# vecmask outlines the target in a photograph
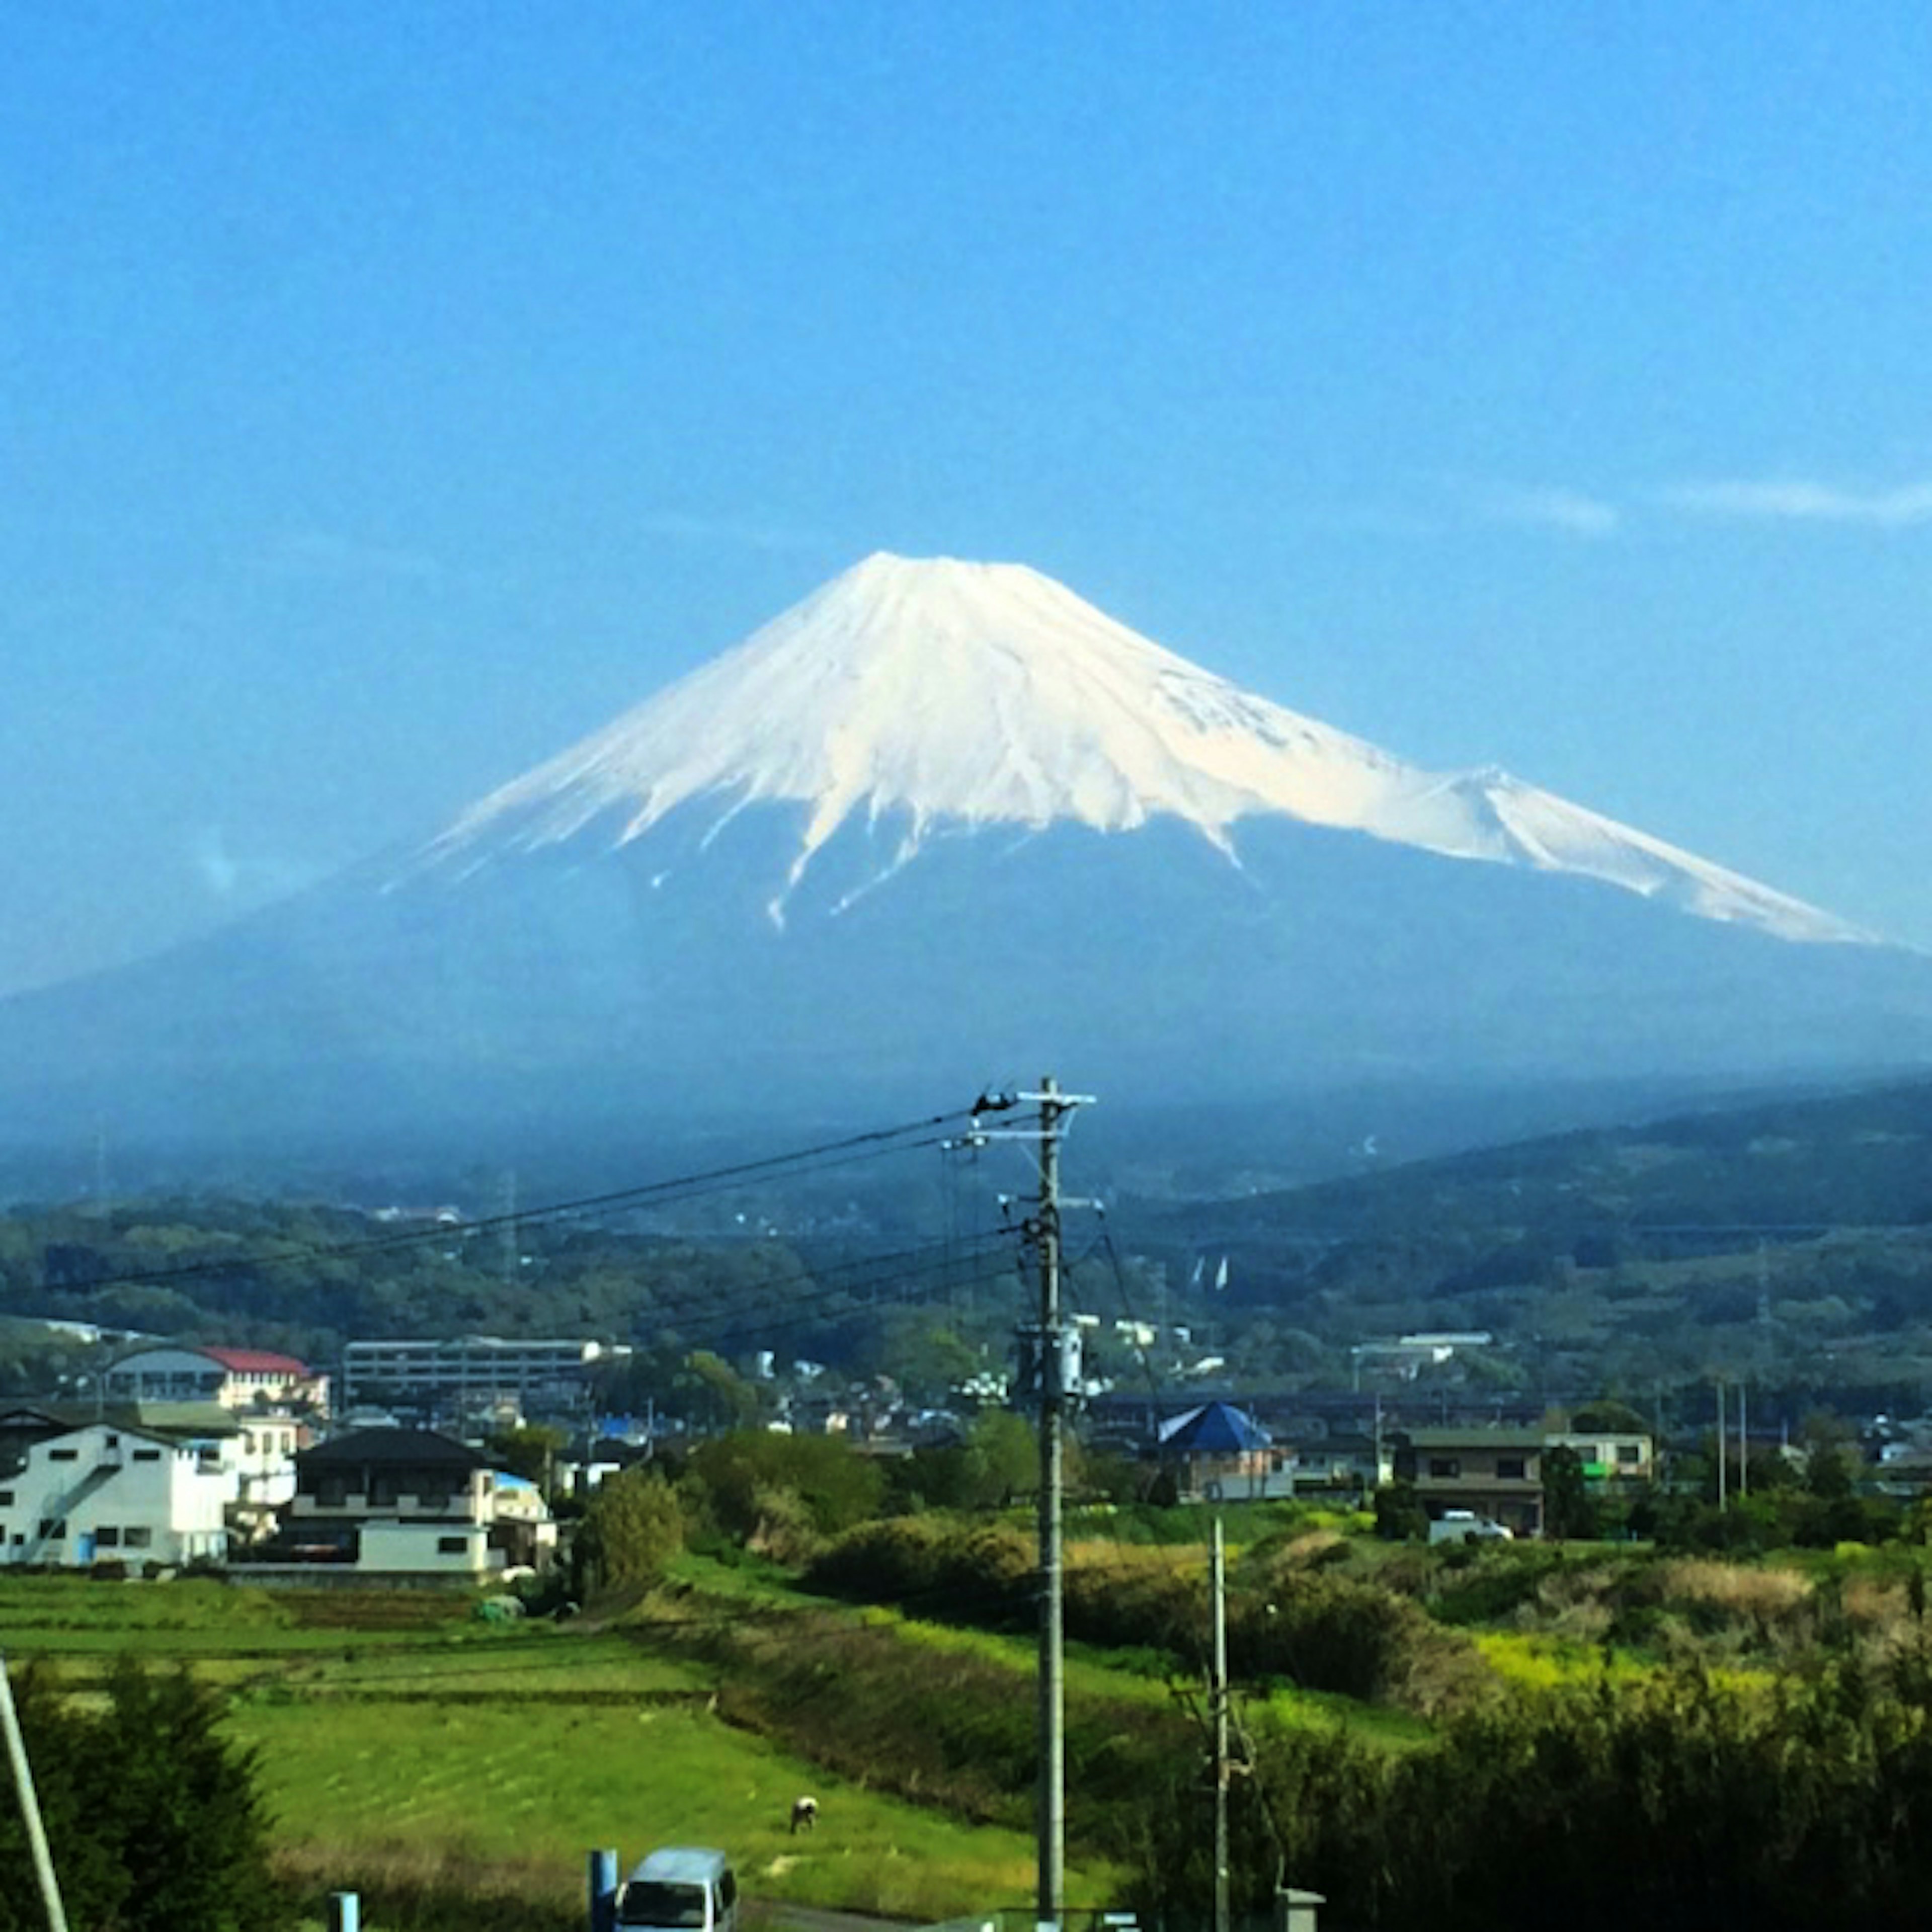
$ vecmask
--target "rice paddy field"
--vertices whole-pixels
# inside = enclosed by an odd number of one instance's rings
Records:
[[[1024,1834],[964,1822],[827,1776],[804,1760],[720,1721],[702,1667],[586,1624],[480,1622],[470,1599],[441,1594],[266,1592],[200,1580],[136,1583],[45,1576],[0,1580],[0,1640],[11,1667],[43,1658],[82,1696],[118,1652],[188,1666],[227,1692],[233,1736],[256,1751],[283,1876],[317,1916],[329,1892],[360,1892],[370,1925],[405,1924],[428,1901],[460,1895],[478,1901],[481,1924],[562,1925],[579,1922],[587,1853],[612,1846],[627,1864],[662,1843],[704,1843],[730,1850],[748,1897],[781,1926],[786,1905],[833,1907],[926,1922],[1024,1901],[1034,1883],[1034,1849]],[[1077,1903],[1103,1903],[1113,1877],[1106,1870],[1075,1870],[1069,1888]],[[788,1828],[791,1799],[806,1791],[820,1801],[818,1829],[795,1838]]]

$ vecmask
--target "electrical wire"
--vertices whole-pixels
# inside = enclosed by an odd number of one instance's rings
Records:
[[[664,1205],[727,1190],[753,1178],[793,1179],[881,1156],[938,1145],[943,1138],[932,1131],[970,1115],[962,1110],[858,1134],[789,1153],[493,1216],[476,1217],[334,1243],[294,1244],[277,1252],[226,1256],[97,1276],[74,1286],[91,1292],[108,1287],[164,1286],[182,1280],[335,1260],[435,1243],[447,1244],[509,1228],[588,1216],[615,1208]],[[930,1136],[914,1141],[903,1138],[916,1132]]]

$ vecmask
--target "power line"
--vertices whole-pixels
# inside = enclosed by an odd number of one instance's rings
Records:
[[[858,1134],[807,1148],[502,1214],[445,1222],[404,1232],[333,1243],[298,1243],[279,1252],[228,1256],[99,1276],[74,1286],[86,1291],[129,1286],[164,1286],[178,1280],[345,1258],[430,1244],[460,1241],[510,1227],[578,1217],[615,1207],[664,1204],[722,1191],[757,1177],[795,1178],[891,1154],[911,1151],[940,1144],[940,1136],[908,1141],[907,1135],[927,1133],[968,1116],[962,1110]]]

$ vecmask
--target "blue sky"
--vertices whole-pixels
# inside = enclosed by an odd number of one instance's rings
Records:
[[[8,513],[0,522],[0,990],[150,950],[401,839],[610,717],[874,548],[1027,561],[1210,668],[1424,764],[1493,764],[1912,943],[1931,947],[1932,387],[1925,376],[1932,260],[1932,10],[1908,4],[913,5],[125,6],[49,0],[10,14],[0,148],[0,432]]]

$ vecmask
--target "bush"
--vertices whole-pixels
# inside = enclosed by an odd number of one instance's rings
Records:
[[[607,1478],[592,1496],[572,1544],[573,1588],[580,1601],[593,1592],[643,1589],[657,1582],[670,1560],[684,1545],[684,1522],[676,1495],[659,1476],[644,1468],[632,1468]]]

